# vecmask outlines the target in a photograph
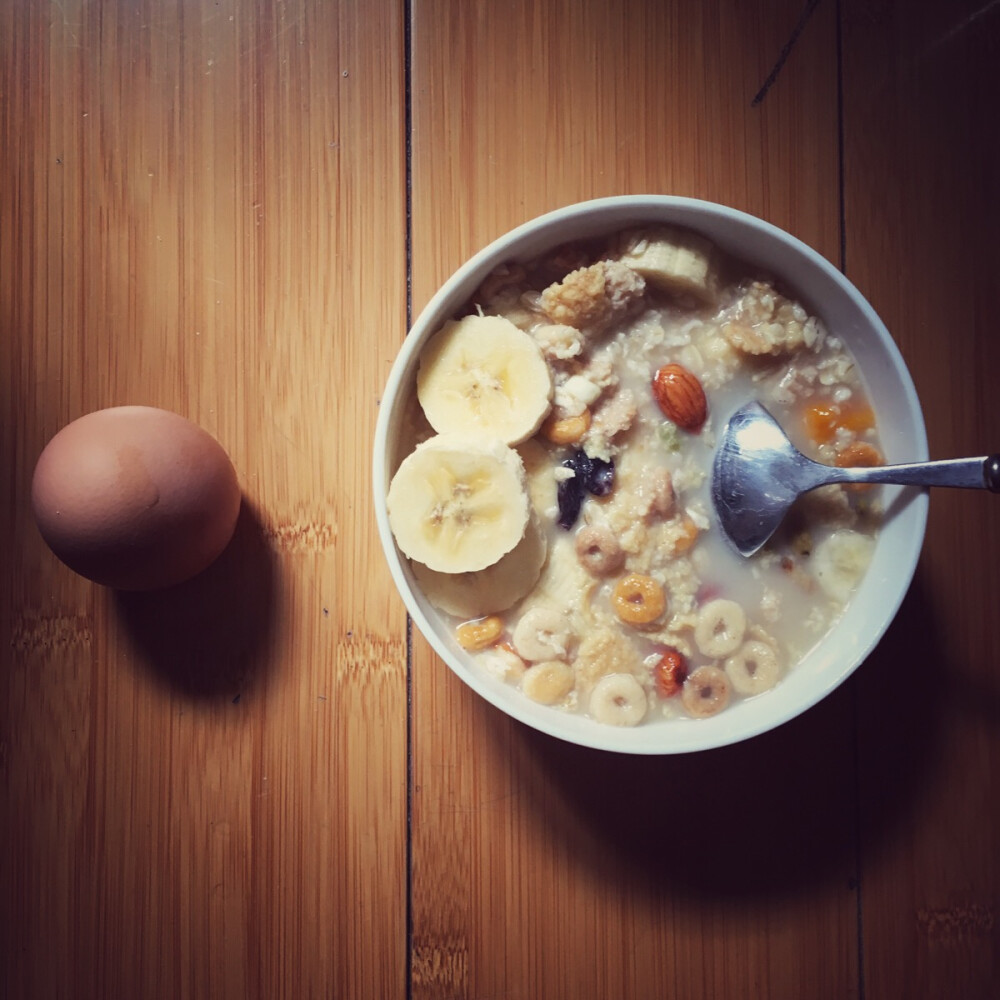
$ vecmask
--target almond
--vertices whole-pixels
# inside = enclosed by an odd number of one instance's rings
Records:
[[[656,371],[652,381],[652,390],[658,406],[667,418],[686,431],[695,432],[700,430],[707,416],[707,400],[702,385],[696,376],[681,365],[674,363],[663,366]]]

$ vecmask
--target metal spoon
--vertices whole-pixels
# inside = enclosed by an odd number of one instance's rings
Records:
[[[981,488],[1000,493],[1000,455],[922,463],[865,468],[843,468],[827,466],[809,459],[793,446],[773,416],[759,402],[752,402],[737,410],[728,423],[715,456],[711,489],[712,501],[725,533],[742,556],[750,556],[763,546],[779,526],[792,502],[801,494],[830,483],[888,483],[906,485]]]

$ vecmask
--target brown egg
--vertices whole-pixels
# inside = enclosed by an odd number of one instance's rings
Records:
[[[52,438],[37,461],[32,484],[32,505],[41,534],[56,555],[74,571],[98,583],[125,590],[146,590],[178,584],[204,570],[223,550],[233,536],[242,498],[235,470],[224,449],[209,433],[175,413],[147,406],[123,406],[92,412],[69,424]]]

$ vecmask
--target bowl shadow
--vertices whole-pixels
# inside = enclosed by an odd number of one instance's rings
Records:
[[[270,655],[275,628],[275,610],[278,584],[276,564],[257,512],[244,496],[233,537],[221,555],[199,575],[173,587],[152,591],[114,591],[114,602],[120,620],[140,658],[157,679],[175,691],[194,699],[237,699],[262,679],[274,660]]]
[[[532,814],[572,856],[609,882],[651,894],[741,900],[767,895],[796,894],[819,884],[843,883],[845,890],[855,888],[867,849],[902,826],[934,754],[937,711],[931,686],[906,682],[907,696],[887,726],[866,731],[866,739],[859,744],[859,699],[880,698],[883,686],[898,687],[908,667],[898,648],[914,642],[913,621],[923,620],[923,641],[932,630],[920,590],[910,596],[879,648],[847,682],[820,703],[776,729],[734,745],[691,754],[664,756],[623,755],[582,747],[550,737],[490,710],[489,729],[508,747],[516,783],[532,800]],[[891,745],[893,773],[891,795],[864,795],[861,771],[872,757],[884,756]],[[878,688],[873,694],[859,683],[859,675],[877,674]]]
[[[933,597],[933,584],[926,581],[932,570],[921,564],[898,614],[879,647],[857,675],[859,758],[863,765],[859,773],[860,801],[864,859],[869,861],[901,839],[911,839],[920,823],[921,793],[934,784],[934,773],[955,757],[945,744],[947,727],[954,727],[962,719],[983,721],[992,728],[1000,727],[1000,687],[973,682],[945,634]]]

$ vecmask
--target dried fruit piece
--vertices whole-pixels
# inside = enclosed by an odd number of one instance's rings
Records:
[[[875,425],[875,417],[871,407],[864,403],[840,404],[827,400],[817,400],[804,408],[803,417],[807,432],[812,440],[819,444],[829,443],[835,437],[838,430],[843,429],[857,433],[872,429]]]
[[[654,375],[652,382],[653,395],[659,407],[666,417],[679,427],[693,433],[698,432],[706,421],[708,405],[704,390],[698,378],[691,372],[680,364],[672,363],[660,367]]]
[[[602,497],[609,495],[613,490],[615,470],[613,461],[596,458],[588,459],[585,483],[587,489],[593,496]]]
[[[827,443],[834,437],[838,424],[840,409],[837,405],[826,401],[818,401],[806,407],[803,416],[807,432],[812,440],[819,444]]]
[[[668,698],[677,694],[681,689],[684,681],[688,674],[688,667],[685,657],[676,649],[671,647],[666,649],[661,658],[653,667],[653,678],[657,693],[663,698]]]
[[[559,481],[557,488],[557,499],[560,513],[558,521],[559,525],[568,530],[575,524],[586,492],[599,497],[607,496],[613,490],[615,470],[613,461],[607,461],[597,458],[592,458],[580,449],[562,462],[563,467],[572,470],[574,475],[567,479]]]
[[[872,468],[884,465],[884,458],[879,449],[869,442],[855,441],[844,448],[835,456],[835,464],[842,468]],[[874,484],[855,483],[857,484],[845,484],[845,488],[855,492],[864,492],[872,489]]]
[[[558,525],[568,531],[576,523],[585,494],[585,489],[578,476],[574,476],[568,479],[560,480],[557,484],[557,499],[559,511]],[[568,462],[564,462],[563,466],[568,466]]]

